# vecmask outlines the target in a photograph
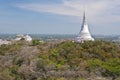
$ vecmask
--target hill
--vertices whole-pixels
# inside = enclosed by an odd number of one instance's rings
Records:
[[[116,44],[110,42],[104,41],[97,41],[91,42],[91,41],[80,44],[78,43],[74,43],[70,41],[65,41],[56,43],[52,42],[41,43],[36,40],[35,39],[32,43],[28,43],[24,41],[15,42],[15,43],[8,45],[1,45],[0,48],[0,80],[120,80],[120,46]]]

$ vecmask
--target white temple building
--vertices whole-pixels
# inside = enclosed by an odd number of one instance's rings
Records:
[[[31,40],[32,42],[32,37],[27,34],[28,35],[18,34],[15,39],[15,41],[19,41],[23,39],[26,41],[30,42]]]
[[[25,41],[31,42],[29,41],[32,41],[32,37],[27,34],[25,37],[24,35]]]
[[[23,37],[24,39],[24,35],[23,34],[19,34],[17,35],[16,36],[15,41],[18,41],[22,39]]]
[[[10,41],[5,40],[1,39],[0,39],[0,45],[6,44],[10,44],[12,42]]]
[[[85,41],[94,41],[94,39],[91,35],[89,31],[89,30],[86,18],[85,12],[84,11],[83,21],[81,29],[78,35],[75,39],[75,42],[83,43]]]

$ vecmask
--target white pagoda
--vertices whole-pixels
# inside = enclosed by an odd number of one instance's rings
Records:
[[[89,30],[86,18],[85,13],[84,11],[83,21],[81,29],[79,35],[75,38],[75,42],[82,43],[85,41],[94,41],[94,39],[91,35],[89,31]]]

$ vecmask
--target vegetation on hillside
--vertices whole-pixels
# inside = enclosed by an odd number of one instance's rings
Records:
[[[92,42],[92,41],[85,42],[81,44],[77,43],[74,43],[70,41],[67,41],[53,44],[55,43],[48,42],[46,43],[41,43],[37,40],[35,40],[31,43],[27,43],[23,41],[14,43],[15,44],[7,45],[1,45],[0,48],[0,80],[85,80],[92,79],[97,80],[98,78],[102,78],[99,80],[119,80],[120,74],[120,47],[117,45],[110,42],[104,41],[96,41]]]

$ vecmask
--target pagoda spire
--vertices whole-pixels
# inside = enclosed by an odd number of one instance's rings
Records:
[[[87,25],[87,22],[85,10],[84,11],[83,22],[84,25]]]
[[[85,10],[84,9],[83,17],[83,21],[81,29],[82,32],[85,26],[86,24],[87,26],[87,22]]]
[[[84,11],[83,17],[83,21],[79,35],[76,37],[75,41],[78,42],[91,41],[89,40],[94,41],[94,38],[92,38],[91,34],[90,34],[87,22],[85,10]]]

